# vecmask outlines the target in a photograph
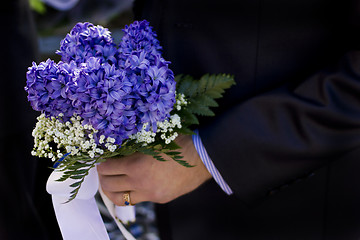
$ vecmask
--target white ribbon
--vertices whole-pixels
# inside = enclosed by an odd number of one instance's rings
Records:
[[[77,180],[71,179],[70,178],[62,182],[56,181],[62,176],[62,172],[54,170],[48,179],[46,189],[52,196],[53,205],[58,223],[64,240],[109,240],[109,238],[94,197],[99,188],[99,184],[96,166],[89,171],[89,172],[81,186],[76,198],[71,201],[66,203],[69,198],[70,192],[74,189],[69,186]],[[125,228],[118,219],[120,219],[122,222],[135,221],[135,210],[133,206],[125,207],[120,207],[116,206],[102,193],[102,197],[107,208],[121,231],[127,240],[136,240]]]
[[[117,206],[112,203],[103,192],[101,188],[99,188],[99,191],[105,205],[109,211],[110,215],[112,216],[115,221],[115,222],[125,238],[128,240],[136,240],[127,230],[121,223],[122,222],[126,223],[135,221],[135,215],[134,206]]]

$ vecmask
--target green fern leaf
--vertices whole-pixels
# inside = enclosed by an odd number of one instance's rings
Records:
[[[157,152],[150,148],[142,148],[137,150],[142,153],[147,155],[154,156],[158,155],[158,152]]]
[[[177,91],[180,93],[182,93],[186,96],[190,98],[196,94],[197,92],[198,85],[197,80],[194,80],[191,76],[185,75],[187,76],[183,76],[177,87]]]
[[[178,144],[173,141],[172,141],[168,144],[166,144],[162,147],[164,147],[168,150],[174,150],[181,149],[181,148]]]
[[[155,155],[153,156],[156,160],[164,162],[166,161],[164,158],[159,155]]]
[[[190,103],[192,104],[186,108],[193,113],[202,116],[212,116],[216,115],[214,113],[209,107],[202,104],[194,101],[194,102]]]
[[[181,153],[182,152],[174,151],[170,151],[166,153],[166,154],[170,156],[174,156],[174,157],[178,155],[181,157],[184,157],[180,155]]]
[[[218,103],[211,97],[204,94],[205,95],[200,95],[194,98],[192,101],[198,103],[196,104],[201,104],[205,106],[214,107],[218,107]]]
[[[188,125],[197,125],[199,124],[199,120],[198,119],[191,111],[187,110],[187,108],[183,108],[179,114],[181,117],[182,115],[182,121]]]
[[[79,182],[76,182],[70,185],[70,187],[77,187],[81,185],[82,181],[77,181]]]
[[[193,135],[194,133],[191,129],[184,126],[181,128],[176,130],[179,134],[188,135]]]
[[[69,177],[72,179],[80,179],[84,177],[81,175],[74,175]]]
[[[195,166],[190,164],[186,161],[184,160],[182,160],[174,159],[176,162],[183,166],[188,168],[193,167]]]
[[[222,97],[222,95],[226,89],[230,88],[231,86],[235,84],[235,82],[233,76],[229,75],[221,74],[215,75],[211,75],[205,74],[207,75],[202,76],[200,80],[200,84],[201,86],[206,85],[206,87],[203,87],[199,93],[203,93],[210,97],[214,98],[214,99]]]

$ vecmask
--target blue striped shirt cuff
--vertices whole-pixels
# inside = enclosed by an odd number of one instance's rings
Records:
[[[221,188],[223,191],[229,195],[233,194],[232,190],[222,177],[210,158],[202,142],[197,130],[196,130],[194,135],[192,137],[193,142],[196,149],[202,161],[213,178]]]

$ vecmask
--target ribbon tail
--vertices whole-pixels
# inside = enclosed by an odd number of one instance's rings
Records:
[[[47,183],[47,190],[52,196],[53,205],[58,223],[60,229],[64,240],[110,240],[94,197],[99,185],[96,168],[92,168],[86,177],[75,199],[74,199],[69,202],[65,203],[69,198],[72,188],[68,186],[75,182],[72,178],[62,182],[56,181],[62,176],[62,172],[54,170],[50,176]]]
[[[128,240],[136,240],[128,230],[123,226],[122,222],[126,223],[135,221],[135,206],[125,206],[127,207],[116,206],[103,192],[101,188],[99,188],[99,192],[103,200],[104,204],[107,208],[110,214],[113,218],[115,222],[125,238]]]
[[[122,222],[126,224],[131,222],[135,222],[136,219],[135,214],[135,206],[115,206],[115,216]]]
[[[78,240],[82,239],[91,240],[109,240],[108,234],[104,225],[95,200],[94,198],[85,200],[79,199],[75,199],[68,203],[64,203],[64,197],[59,197],[52,195],[53,204],[58,223],[64,240]]]

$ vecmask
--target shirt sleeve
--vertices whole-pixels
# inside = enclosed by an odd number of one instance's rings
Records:
[[[207,152],[203,144],[199,135],[198,130],[196,130],[194,135],[192,137],[193,142],[196,149],[202,161],[213,178],[221,188],[223,191],[229,195],[233,194],[232,190],[222,177],[220,173],[215,166],[207,153]]]

